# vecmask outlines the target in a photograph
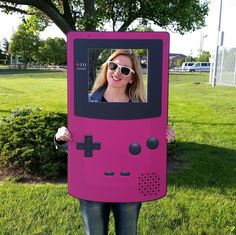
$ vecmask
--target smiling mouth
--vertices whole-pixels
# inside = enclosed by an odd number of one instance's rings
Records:
[[[122,79],[117,78],[113,76],[112,75],[112,79],[115,81],[120,81]]]

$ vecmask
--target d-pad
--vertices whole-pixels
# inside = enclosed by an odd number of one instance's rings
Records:
[[[98,142],[94,142],[93,144],[93,139],[92,135],[85,135],[84,140],[84,142],[77,142],[77,149],[82,150],[84,150],[84,156],[87,157],[92,157],[93,153],[93,150],[100,150],[101,144]]]

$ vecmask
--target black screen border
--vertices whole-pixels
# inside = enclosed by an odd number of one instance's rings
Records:
[[[163,41],[160,39],[75,39],[74,42],[74,112],[76,116],[98,119],[119,120],[131,120],[158,117],[161,115],[162,99],[162,83],[163,71],[162,67],[163,53]],[[125,103],[109,102],[111,103],[103,102],[88,102],[89,71],[88,70],[89,66],[88,49],[113,49],[115,48],[132,49],[138,49],[143,48],[148,50],[148,68],[147,73],[148,79],[147,98],[148,102],[146,103],[129,102]]]

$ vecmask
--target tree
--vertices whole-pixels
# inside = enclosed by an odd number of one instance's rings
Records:
[[[3,64],[5,60],[5,55],[4,55],[2,50],[0,48],[0,64]]]
[[[44,41],[41,42],[41,44],[38,49],[38,52],[36,53],[34,58],[39,62],[43,64],[55,64],[53,65],[65,64],[66,62],[66,44],[65,40],[61,38],[56,37],[54,38],[48,38]]]
[[[169,0],[167,1],[161,0],[80,0],[10,0],[0,1],[0,8],[4,13],[19,12],[23,14],[40,15],[44,14],[48,17],[42,17],[42,19],[49,19],[52,21],[66,34],[70,31],[80,30],[81,31],[93,31],[104,30],[108,22],[112,27],[113,31],[126,31],[133,22],[138,20],[139,24],[146,24],[147,22],[151,22],[167,30],[167,28],[182,34],[189,31],[194,31],[204,26],[205,26],[205,18],[208,12],[208,0]],[[25,5],[31,6],[27,9],[24,8]],[[96,51],[93,57],[91,58],[96,58]]]
[[[191,56],[188,56],[185,58],[185,62],[195,62],[196,60],[197,59]]]
[[[25,14],[31,14],[40,16],[40,12],[44,13],[52,21],[66,34],[70,31],[77,30],[93,31],[103,29],[104,23],[111,23],[113,31],[125,31],[136,19],[140,19],[141,24],[151,21],[155,24],[163,28],[170,28],[175,31],[182,33],[189,31],[194,31],[204,26],[205,24],[205,18],[208,12],[208,1],[206,0],[198,1],[200,0],[168,0],[170,1],[156,0],[151,1],[147,0],[65,0],[61,1],[57,0],[5,0],[0,2],[0,7],[5,13],[18,12]],[[30,6],[30,9],[25,9],[24,5]]]
[[[34,32],[30,30],[28,30],[27,25],[26,23],[21,23],[23,24],[20,24],[17,30],[13,35],[10,42],[9,47],[9,51],[12,55],[17,56],[15,55],[22,57],[25,66],[25,68],[27,63],[31,63],[32,54],[37,50],[39,43],[39,36],[37,32]]]
[[[49,22],[47,18],[41,18],[44,16],[40,15],[39,16],[37,15],[30,15],[30,17],[25,17],[23,18],[23,22],[25,25],[27,29],[27,31],[37,34],[39,34],[39,32],[43,31],[49,24]],[[30,10],[29,11],[30,13]]]
[[[2,43],[2,52],[5,56],[5,64],[8,64],[9,62],[9,40],[8,42],[7,38],[3,38]]]
[[[197,60],[200,62],[209,62],[209,60],[211,56],[209,51],[203,51],[202,53]]]
[[[176,67],[179,68],[183,65],[182,64],[186,61],[186,58],[180,58],[176,60]]]

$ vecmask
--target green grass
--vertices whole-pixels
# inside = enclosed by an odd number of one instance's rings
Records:
[[[177,147],[175,156],[178,160],[175,171],[171,171],[168,175],[168,193],[166,197],[157,201],[143,203],[139,221],[139,235],[170,235],[174,234],[183,235],[221,235],[236,234],[236,105],[236,87],[219,87],[212,88],[208,83],[208,74],[201,73],[187,74],[171,74],[170,78],[169,101],[169,122],[173,124],[176,134]],[[83,226],[80,214],[78,200],[67,195],[67,184],[24,184],[4,182],[0,184],[0,234],[73,234],[84,235]],[[50,110],[66,112],[66,73],[35,73],[11,75],[0,75],[0,87],[5,93],[0,92],[2,114],[6,114],[17,105],[29,104]],[[114,235],[113,218],[110,224],[110,235]]]
[[[31,73],[26,73],[22,71],[22,73],[5,74],[0,72],[0,98],[1,102],[0,109],[0,115],[5,115],[9,113],[13,110],[18,106],[23,106],[28,105],[39,106],[46,110],[53,111],[66,112],[67,108],[66,107],[67,96],[66,89],[67,83],[66,76],[66,72],[45,72],[41,73],[37,72]]]
[[[0,199],[1,203],[0,222],[0,234],[50,234],[82,234],[82,221],[80,216],[78,199],[77,201],[67,195],[66,189],[66,185],[40,184],[31,185],[27,184],[20,185],[8,184],[1,184],[1,195]]]

